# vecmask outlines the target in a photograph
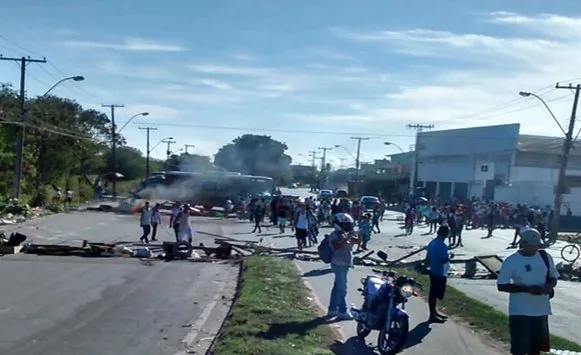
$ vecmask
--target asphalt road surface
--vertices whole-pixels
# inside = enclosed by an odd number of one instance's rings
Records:
[[[410,316],[410,331],[407,342],[402,353],[408,355],[448,354],[453,355],[499,355],[507,352],[503,349],[497,349],[471,330],[449,319],[445,324],[431,324],[427,323],[428,315],[427,305],[422,299],[413,298],[406,306],[406,310]],[[338,348],[340,355],[374,355],[379,354],[376,349],[378,332],[374,331],[367,337],[365,342],[360,342],[356,335],[356,321],[342,321],[333,325],[342,333],[344,340],[343,345]],[[326,309],[329,303],[329,293],[333,283],[333,276],[328,265],[318,263],[298,261],[299,268],[304,272],[303,276],[311,286],[314,293],[322,305]],[[357,267],[349,272],[348,303],[361,307],[362,299],[356,288],[362,287],[359,280],[369,274],[369,269],[362,267]]]
[[[236,272],[231,266],[180,262],[155,262],[148,266],[137,261],[112,258],[102,259],[88,259],[72,257],[42,257],[26,255],[0,257],[3,270],[0,280],[11,287],[0,287],[0,354],[76,354],[81,349],[83,354],[172,354],[191,346],[201,348],[212,336],[194,332],[199,326],[186,326],[205,318],[216,326],[203,329],[217,329],[230,298]],[[38,219],[19,226],[0,227],[8,232],[16,228],[35,242],[42,243],[79,245],[84,239],[96,242],[139,241],[140,233],[137,216],[100,212],[70,212]],[[193,218],[192,223],[196,232],[195,240],[211,246],[215,236],[227,236],[239,239],[263,240],[263,244],[284,247],[294,246],[296,242],[289,228],[283,235],[278,228],[266,225],[261,234],[251,233],[252,226],[249,222],[216,218]],[[406,352],[412,354],[434,353],[467,354],[466,348],[478,349],[487,345],[461,326],[450,323],[431,331]],[[370,247],[376,250],[386,250],[391,260],[403,256],[415,247],[424,246],[431,238],[423,228],[417,228],[413,236],[397,237],[401,230],[393,212],[381,225],[382,233],[373,236]],[[579,303],[579,283],[560,282],[553,304],[552,332],[573,339],[571,332],[581,328],[581,320],[571,313]],[[492,239],[481,239],[484,231],[465,231],[464,247],[455,251],[458,257],[488,254],[506,255],[511,252],[505,248],[512,237],[511,231],[498,231]],[[484,284],[482,280],[458,280],[458,288],[505,311],[506,301],[496,291],[493,283]],[[426,318],[425,303],[414,299],[409,308],[414,328]],[[325,303],[331,286],[324,276],[307,279]],[[355,271],[350,276],[352,302],[359,304],[359,295],[354,291],[360,277]],[[224,306],[208,316],[204,308],[216,301],[211,297],[220,294],[226,297],[215,304]],[[174,240],[171,231],[161,227],[158,237],[162,240]],[[354,333],[354,329],[345,328],[345,335],[348,340]],[[455,341],[440,341],[447,337],[466,343],[464,347]],[[414,334],[428,331],[423,324]],[[331,229],[323,228],[320,233],[329,233]],[[556,247],[552,254],[557,257]]]
[[[0,355],[57,355],[100,354],[179,355],[193,352],[203,354],[211,343],[229,309],[235,290],[238,267],[227,264],[195,263],[184,261],[143,263],[137,259],[38,256],[22,254],[0,257],[0,325]],[[20,232],[28,235],[33,241],[41,243],[79,244],[83,239],[106,242],[124,240],[139,240],[138,217],[94,212],[73,212],[56,215],[30,222],[20,228]],[[210,233],[220,233],[219,225],[210,222],[203,228]],[[172,241],[173,236],[162,231],[161,238]]]

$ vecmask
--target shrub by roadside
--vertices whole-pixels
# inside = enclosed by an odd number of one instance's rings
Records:
[[[309,294],[294,263],[286,259],[271,257],[252,256],[245,259],[240,290],[234,304],[231,315],[227,320],[218,338],[212,353],[216,355],[253,354],[283,355],[310,354],[314,355],[333,354],[329,349],[337,337],[323,319],[319,318],[316,310],[309,299]]]

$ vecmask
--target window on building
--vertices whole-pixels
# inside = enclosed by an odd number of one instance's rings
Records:
[[[481,165],[480,170],[482,172],[488,172],[488,165]]]

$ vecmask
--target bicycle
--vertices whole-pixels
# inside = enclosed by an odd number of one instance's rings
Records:
[[[569,237],[568,240],[569,244],[565,245],[561,250],[561,255],[562,259],[572,264],[578,260],[581,255],[581,247],[576,243],[581,239],[578,234],[573,238]]]

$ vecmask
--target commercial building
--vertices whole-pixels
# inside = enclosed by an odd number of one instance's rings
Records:
[[[429,196],[438,196],[444,199],[455,197],[464,199],[475,196],[481,199],[540,205],[552,205],[557,182],[563,138],[520,134],[520,124],[508,124],[504,125],[426,132],[419,133],[420,150],[419,155],[418,180]],[[564,203],[570,206],[573,211],[581,212],[581,150],[573,149],[569,161],[566,182],[567,187]]]

